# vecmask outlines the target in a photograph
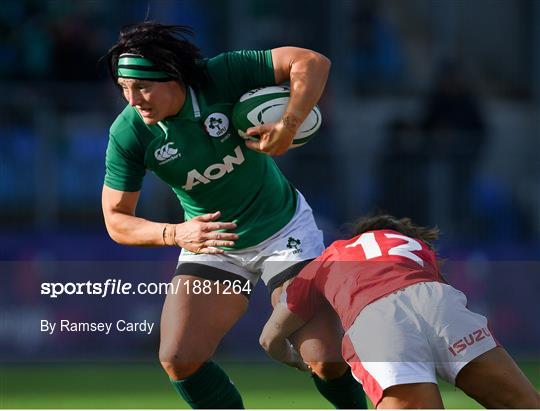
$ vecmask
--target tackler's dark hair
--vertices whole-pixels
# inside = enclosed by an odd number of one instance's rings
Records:
[[[407,236],[421,240],[434,250],[432,242],[438,239],[439,233],[439,229],[436,227],[431,228],[427,227],[418,226],[413,223],[410,218],[399,218],[386,214],[379,214],[360,218],[357,222],[353,224],[353,231],[355,236],[370,231],[388,229],[394,230]]]
[[[141,56],[151,61],[158,70],[168,73],[171,79],[198,89],[205,82],[206,76],[205,72],[198,63],[203,57],[198,47],[187,39],[193,36],[193,31],[191,27],[184,25],[166,25],[151,21],[144,22],[128,25],[121,30],[117,43],[109,49],[106,56],[109,70],[112,79],[116,84],[118,77],[118,62],[120,55],[127,53]]]

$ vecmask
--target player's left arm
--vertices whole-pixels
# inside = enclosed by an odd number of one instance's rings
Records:
[[[298,129],[309,113],[319,100],[325,87],[331,64],[330,60],[321,54],[310,50],[294,47],[282,47],[271,50],[276,84],[280,84],[290,80],[290,97],[288,105],[280,121],[272,124],[266,124],[250,128],[246,131],[249,136],[260,136],[260,141],[246,141],[247,146],[254,150],[263,152],[270,155],[280,155],[285,153],[289,148]]]
[[[287,307],[285,303],[281,302],[276,305],[272,314],[264,327],[259,340],[260,344],[271,358],[301,370],[309,370],[298,353],[287,339],[290,335],[300,328],[305,324],[304,320],[290,311]]]

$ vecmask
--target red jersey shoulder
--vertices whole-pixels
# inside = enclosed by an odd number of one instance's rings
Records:
[[[345,249],[346,245],[350,243],[352,239],[348,239],[346,240],[337,240],[330,244],[320,256],[316,258],[315,262],[316,261],[322,262],[327,261],[332,261],[338,259],[343,250]]]
[[[322,277],[318,277],[322,263],[316,259],[303,268],[298,275],[291,280],[281,297],[281,301],[286,303],[289,310],[307,321],[315,315],[316,309],[321,302],[323,298],[318,288],[318,283]]]
[[[291,280],[291,284],[292,284],[300,281],[295,281],[299,279],[306,280],[312,280],[316,277],[317,273],[318,270],[321,265],[321,261],[318,259],[322,256],[319,256],[319,257],[312,261],[308,264]]]

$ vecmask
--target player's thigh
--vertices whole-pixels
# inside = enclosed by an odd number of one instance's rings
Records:
[[[212,356],[222,338],[245,312],[248,305],[248,300],[244,294],[226,294],[211,281],[188,275],[178,275],[173,278],[172,284],[175,291],[167,294],[161,315],[160,354],[160,361],[165,362],[173,362],[177,363],[186,362],[204,362]]]
[[[309,364],[313,372],[323,379],[332,379],[341,376],[347,370],[347,365],[343,359],[341,353],[341,343],[343,332],[338,316],[329,304],[323,304],[319,309],[316,316],[300,329],[293,334],[289,339],[299,352],[305,362]],[[281,287],[277,287],[272,294],[272,301],[274,306],[279,300],[279,296],[281,293]]]
[[[410,384],[403,384],[392,386],[383,391],[383,396],[376,408],[379,409],[441,409],[444,407],[438,386],[433,383],[414,383]]]
[[[419,391],[431,392],[437,383],[435,366],[432,352],[422,326],[421,318],[411,309],[408,292],[404,290],[384,297],[366,306],[357,317],[343,339],[343,356],[349,364],[356,379],[362,383],[365,392],[375,406],[379,405],[385,394],[403,393],[399,386],[418,387]],[[389,395],[397,400],[410,402],[410,397]],[[432,395],[424,395],[425,404],[434,404]],[[386,409],[394,407],[387,398],[385,405]]]
[[[520,408],[524,409],[535,408],[540,408],[540,398],[538,393],[507,352],[502,347],[496,347],[477,357],[461,369],[456,378],[456,385],[466,393],[487,408]]]

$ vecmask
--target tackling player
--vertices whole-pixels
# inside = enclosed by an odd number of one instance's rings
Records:
[[[329,301],[338,314],[346,331],[342,344],[343,355],[376,408],[444,408],[437,384],[437,375],[460,388],[487,408],[540,408],[540,397],[509,355],[496,341],[489,330],[486,318],[467,309],[465,296],[459,291],[447,284],[441,275],[434,250],[429,243],[438,237],[438,230],[414,226],[409,219],[397,219],[386,214],[361,220],[358,224],[353,238],[335,242],[318,258],[307,266],[291,281],[265,327],[259,341],[272,358],[302,369],[306,368],[286,338],[315,316],[320,305]]]
[[[330,66],[329,59],[313,51],[292,47],[282,47],[271,50],[230,52],[208,59],[202,57],[197,47],[185,38],[192,33],[188,27],[146,22],[130,26],[121,32],[119,40],[107,53],[111,77],[129,103],[111,126],[106,158],[106,173],[102,197],[103,212],[109,236],[120,244],[182,247],[173,283],[180,292],[167,295],[161,317],[160,360],[178,393],[194,408],[243,408],[240,394],[223,370],[210,360],[221,340],[248,308],[249,288],[261,278],[268,287],[274,305],[278,300],[283,284],[323,250],[322,234],[315,224],[311,209],[303,197],[282,174],[271,157],[287,151],[299,126],[323,93]],[[339,353],[342,330],[334,313],[329,310],[295,335],[294,342],[314,372],[315,385],[327,399],[339,408],[365,407],[364,395]],[[247,134],[260,136],[260,141],[245,142],[230,123],[233,106],[244,93],[256,87],[280,84],[290,80],[291,98],[281,121],[252,128]],[[139,218],[135,212],[146,170],[151,170],[175,192],[185,212],[185,223],[167,224]],[[216,281],[226,281],[233,286],[216,286]]]

